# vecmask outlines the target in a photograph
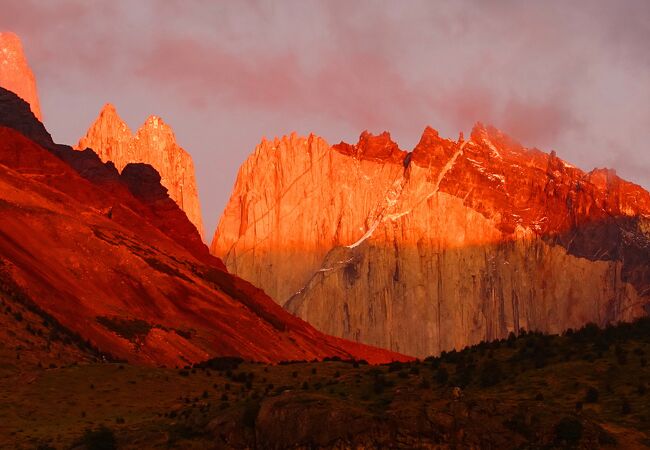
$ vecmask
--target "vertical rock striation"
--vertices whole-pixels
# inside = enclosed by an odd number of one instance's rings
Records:
[[[160,176],[149,164],[129,163],[119,175],[112,163],[103,163],[92,150],[76,151],[67,146],[55,144],[43,124],[36,120],[27,103],[12,92],[0,88],[0,266],[0,298],[8,298],[40,316],[38,326],[50,326],[59,339],[54,339],[54,349],[69,350],[56,345],[57,340],[78,346],[78,351],[57,356],[46,346],[32,354],[48,358],[81,359],[80,350],[87,356],[126,359],[135,364],[182,366],[217,356],[239,356],[249,360],[271,362],[320,359],[327,357],[363,359],[376,363],[411,359],[402,355],[325,335],[281,308],[261,290],[225,270],[220,260],[209,254],[197,231],[160,183]],[[26,343],[11,330],[25,330],[24,318],[7,315],[10,320],[5,346],[15,348]]]
[[[40,107],[35,78],[25,56],[21,42],[19,37],[13,33],[7,32],[0,32],[0,86],[15,93],[24,100],[29,103],[32,111],[38,120],[42,122],[42,117]]]
[[[211,247],[212,254],[222,257],[229,269],[261,287],[288,310],[328,333],[421,357],[504,335],[522,328],[556,332],[592,321],[601,324],[639,317],[650,308],[650,193],[604,169],[585,173],[550,154],[523,147],[494,128],[476,124],[469,139],[445,140],[429,127],[411,153],[401,151],[386,132],[376,137],[364,131],[356,145],[343,143],[332,146],[314,135],[304,138],[294,135],[261,143],[240,170],[231,198],[221,219]]]
[[[107,103],[84,137],[80,139],[76,147],[79,151],[88,148],[93,149],[103,161],[112,161],[120,172],[127,164],[134,163],[148,163],[160,173],[162,185],[166,187],[170,196],[187,215],[203,237],[203,225],[192,157],[177,144],[173,130],[158,116],[150,116],[134,135],[125,122],[121,119],[113,105]]]

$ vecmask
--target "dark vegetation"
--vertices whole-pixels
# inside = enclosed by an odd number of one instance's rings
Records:
[[[31,334],[49,342],[60,342],[63,346],[75,347],[82,353],[97,361],[117,362],[119,360],[108,353],[101,351],[90,342],[61,324],[58,320],[40,308],[19,285],[15,283],[9,273],[8,264],[0,257],[0,305],[4,314],[11,314],[14,320],[19,323],[25,323],[26,330]],[[25,321],[23,316],[28,313],[37,320]]]
[[[116,334],[130,341],[138,346],[146,337],[153,328],[156,328],[168,331],[172,330],[179,335],[186,339],[191,339],[192,335],[192,331],[188,331],[171,328],[158,324],[152,324],[140,319],[133,319],[118,317],[97,316],[96,321],[102,326]]]
[[[153,326],[144,320],[134,319],[125,319],[117,317],[110,317],[100,316],[96,318],[97,322],[109,330],[130,341],[135,342],[139,340],[143,340],[150,331]]]
[[[95,429],[87,429],[83,434],[81,439],[76,443],[83,446],[87,450],[113,450],[117,449],[117,443],[113,431],[105,426],[101,426]]]
[[[371,366],[364,362],[331,358],[324,362],[288,361],[275,365],[247,362],[237,357],[219,357],[177,369],[157,369],[115,364],[91,364],[38,372],[38,378],[0,408],[24,404],[24,411],[32,411],[29,423],[26,414],[11,415],[6,427],[14,429],[14,434],[0,437],[0,447],[21,443],[26,449],[48,444],[52,448],[68,448],[70,444],[96,445],[103,440],[121,448],[283,448],[287,447],[324,448],[359,445],[368,448],[414,448],[425,444],[464,448],[542,449],[563,448],[632,448],[650,444],[650,402],[647,385],[650,374],[646,360],[650,347],[650,318],[603,329],[590,325],[555,337],[524,331],[502,340],[480,344],[419,361]],[[31,397],[48,406],[47,414],[28,402]]]

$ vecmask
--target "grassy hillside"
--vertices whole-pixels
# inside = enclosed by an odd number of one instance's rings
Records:
[[[362,446],[366,448],[650,448],[650,367],[650,318],[631,323],[601,330],[593,325],[558,337],[527,333],[504,340],[480,345],[417,362],[377,366],[345,361],[295,362],[271,366],[225,358],[213,360],[191,368],[146,368],[116,363],[81,363],[52,368],[47,365],[19,365],[3,360],[0,384],[0,448],[57,449],[84,444],[89,448],[343,448]],[[1,351],[4,359],[15,357],[14,352]]]

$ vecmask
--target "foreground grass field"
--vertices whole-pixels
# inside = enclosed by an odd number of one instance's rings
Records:
[[[354,361],[294,362],[272,366],[222,358],[191,368],[151,368],[112,363],[75,364],[53,368],[18,365],[12,360],[0,365],[0,447],[29,449],[96,448],[358,448],[650,448],[650,369],[647,363],[650,352],[650,320],[644,320],[631,325],[623,325],[603,331],[591,326],[564,336],[526,334],[411,363],[371,366]]]

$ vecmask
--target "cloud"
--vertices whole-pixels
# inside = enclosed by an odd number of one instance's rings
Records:
[[[208,223],[215,220],[229,194],[226,180],[217,185],[212,170],[223,167],[224,178],[234,179],[236,169],[259,137],[299,129],[323,134],[331,141],[354,139],[364,128],[376,133],[388,129],[404,149],[414,146],[425,124],[452,138],[478,121],[495,125],[526,145],[557,150],[560,156],[585,168],[614,164],[621,174],[650,187],[649,120],[650,36],[650,3],[646,0],[590,0],[533,2],[508,0],[408,1],[323,1],[309,0],[217,2],[206,0],[126,1],[61,0],[56,2],[0,0],[0,27],[20,33],[38,80],[45,119],[59,140],[75,143],[104,101],[114,102],[133,127],[152,112],[167,118],[195,160]]]
[[[369,128],[390,124],[395,116],[407,109],[416,109],[415,113],[424,115],[426,99],[430,94],[420,86],[408,82],[401,74],[399,68],[384,58],[352,49],[342,49],[335,53],[325,50],[319,53],[318,62],[309,67],[305,66],[296,52],[283,51],[272,54],[261,52],[234,52],[219,45],[208,45],[200,41],[184,38],[156,40],[154,47],[140,58],[136,73],[148,83],[155,83],[173,90],[196,105],[206,98],[269,110],[283,109],[292,114],[325,114],[340,120],[352,120]]]

